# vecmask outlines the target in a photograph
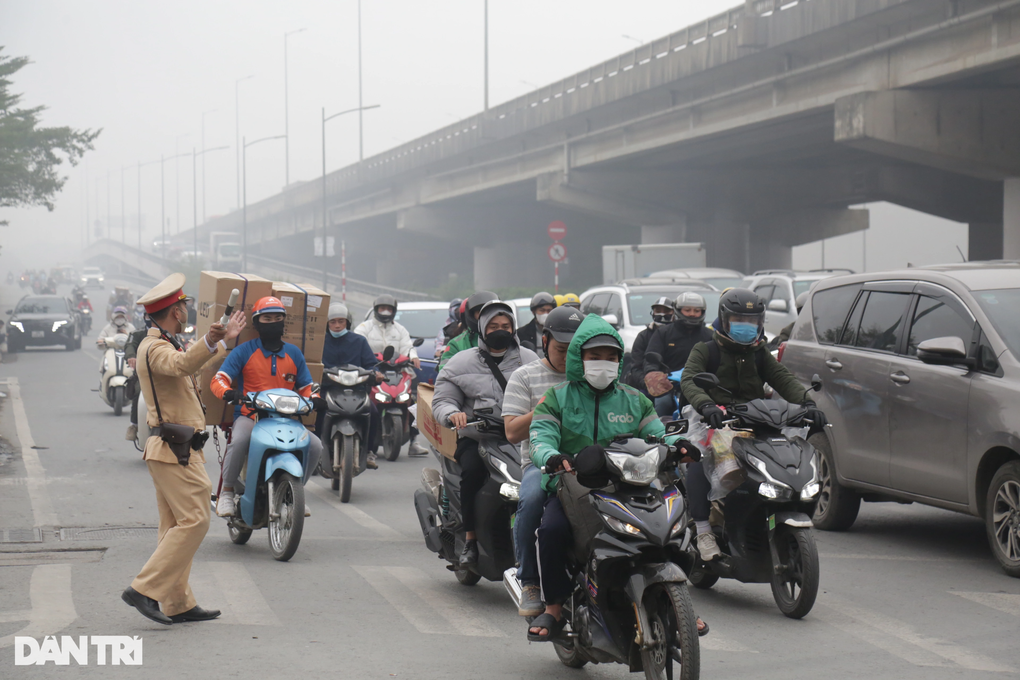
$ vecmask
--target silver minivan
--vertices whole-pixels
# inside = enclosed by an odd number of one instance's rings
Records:
[[[993,262],[938,266],[831,278],[816,283],[780,358],[805,384],[815,373],[823,378],[823,389],[815,397],[833,425],[814,439],[821,457],[822,488],[813,521],[819,529],[845,530],[855,522],[861,501],[919,502],[983,517],[993,553],[1008,574],[1020,578],[1020,262]]]

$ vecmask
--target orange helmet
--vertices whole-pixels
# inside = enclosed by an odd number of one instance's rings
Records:
[[[272,296],[268,296],[260,299],[256,302],[253,308],[252,318],[253,324],[260,315],[268,313],[278,313],[286,315],[286,311],[280,299]]]

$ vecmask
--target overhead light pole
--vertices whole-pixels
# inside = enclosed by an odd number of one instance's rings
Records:
[[[126,246],[126,219],[125,196],[125,176],[126,166],[122,166],[121,173],[121,213],[122,229],[122,241]]]
[[[239,84],[244,81],[253,78],[255,75],[249,75],[235,80],[235,138],[237,147],[236,158],[236,163],[237,179],[236,183],[237,191],[237,203],[241,203],[241,158],[242,152],[241,141],[241,137],[239,129]]]
[[[359,107],[338,112],[327,117],[325,113],[325,107],[322,108],[322,216],[323,234],[322,238],[323,258],[323,290],[327,292],[328,269],[327,246],[327,195],[326,172],[326,146],[325,125],[327,121],[355,111],[359,113],[359,118],[363,111],[380,107],[380,105],[372,105],[365,107]],[[342,284],[342,299],[346,302],[345,278]]]
[[[175,171],[175,219],[176,233],[180,234],[180,194],[179,171],[179,158],[188,154],[179,152],[179,140],[189,136],[188,134],[176,136],[175,143]]]
[[[179,158],[182,154],[177,154],[168,158],[161,156],[160,162],[161,194],[161,248],[162,258],[166,260],[166,253],[167,229],[165,213],[165,161]]]
[[[304,27],[284,34],[285,98],[285,187],[290,185],[289,178],[289,91],[288,70],[289,66],[288,61],[288,37],[306,30]]]
[[[229,146],[220,146],[208,149],[203,148],[199,153],[193,146],[192,154],[193,166],[193,239],[194,243],[193,252],[193,257],[197,263],[199,255],[197,230],[198,224],[197,197],[197,181],[196,177],[197,163],[197,159],[199,156],[203,157],[203,169],[204,167],[204,155],[210,152],[229,149]],[[203,207],[203,224],[204,222],[204,205]],[[204,185],[203,187],[203,202],[204,200]],[[203,171],[203,181],[204,179],[204,169]]]
[[[202,160],[202,217],[202,223],[206,223],[206,175],[204,154],[205,152],[205,116],[210,113],[218,111],[215,109],[206,111],[201,114],[201,143],[203,159]]]
[[[246,151],[248,147],[266,141],[285,138],[285,134],[260,138],[249,143],[242,136],[242,216],[243,222],[242,235],[243,239],[242,248],[242,271],[247,271],[247,227],[246,210],[247,206],[246,199]]]
[[[358,91],[359,133],[359,161],[363,160],[363,101],[362,96],[363,92],[362,87],[362,38],[361,15],[361,0],[358,0],[357,11],[358,45]]]
[[[155,160],[145,163],[137,162],[137,199],[138,221],[138,249],[142,250],[142,239],[141,234],[142,230],[141,215],[141,168],[150,165],[160,162],[160,160]]]
[[[488,0],[484,0],[484,109],[486,112],[489,108],[489,43]]]

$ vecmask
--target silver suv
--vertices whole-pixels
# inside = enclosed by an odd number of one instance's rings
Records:
[[[997,262],[939,266],[825,279],[814,287],[780,359],[805,383],[819,373],[825,386],[816,398],[833,426],[813,441],[821,453],[822,488],[813,521],[820,529],[845,530],[854,523],[862,500],[918,502],[983,517],[993,553],[1009,576],[1020,577],[1020,287],[1020,262]]]
[[[758,271],[744,279],[742,286],[752,290],[766,301],[765,331],[770,338],[776,336],[787,326],[795,322],[798,316],[796,305],[796,300],[801,294],[810,290],[818,281],[841,274],[853,274],[853,270],[841,269],[822,269],[805,272],[786,270],[770,270]]]

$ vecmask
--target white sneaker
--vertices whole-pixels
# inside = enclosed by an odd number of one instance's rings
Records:
[[[700,533],[696,539],[698,551],[703,561],[708,562],[713,560],[721,556],[721,552],[718,546],[714,533]]]
[[[234,515],[236,511],[235,496],[233,492],[221,494],[218,499],[216,509],[217,516],[222,517],[229,517]]]

